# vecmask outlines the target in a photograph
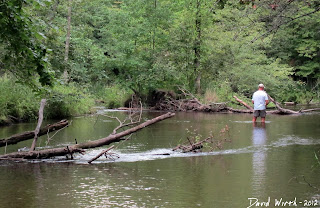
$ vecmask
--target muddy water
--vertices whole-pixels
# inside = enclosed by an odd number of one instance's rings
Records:
[[[314,154],[320,150],[320,113],[315,113],[298,116],[287,116],[269,115],[265,126],[258,122],[254,127],[251,121],[251,115],[228,114],[179,113],[175,117],[161,122],[142,130],[134,135],[127,141],[115,144],[114,158],[102,158],[88,166],[87,161],[99,153],[101,149],[88,150],[86,156],[77,155],[74,161],[66,160],[65,157],[31,162],[16,162],[0,161],[0,207],[184,207],[244,207],[263,205],[262,207],[276,207],[276,201],[282,199],[285,204],[279,204],[279,207],[289,207],[289,203],[298,207],[320,207],[320,167]],[[73,118],[71,126],[59,132],[51,139],[52,134],[41,137],[40,146],[58,147],[81,142],[104,137],[117,125],[115,121],[102,115],[103,113],[125,118],[126,112],[100,111],[100,115]],[[187,138],[187,131],[196,130],[205,137],[212,133],[218,138],[220,130],[227,125],[230,129],[230,138],[232,142],[225,144],[223,149],[218,149],[210,153],[186,154],[172,152],[171,149]],[[0,128],[0,138],[34,128],[36,123],[27,123]],[[32,141],[26,141],[16,145],[0,148],[0,153],[27,150]],[[156,112],[149,112],[143,114],[143,118],[152,118],[162,113]],[[160,155],[167,152],[171,155]]]

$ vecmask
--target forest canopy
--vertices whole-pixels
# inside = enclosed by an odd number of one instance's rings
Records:
[[[142,95],[156,89],[177,90],[178,86],[187,89],[200,96],[211,95],[213,101],[227,101],[234,94],[249,98],[259,83],[264,83],[269,94],[281,101],[290,101],[304,103],[319,100],[320,66],[320,34],[319,30],[320,20],[320,0],[314,0],[177,0],[173,1],[167,0],[65,0],[0,0],[0,49],[0,75],[10,74],[16,82],[23,83],[35,91],[47,90],[59,84],[86,89],[95,95],[114,101],[119,94],[112,92],[112,98],[105,95],[104,90],[112,88],[117,92],[126,91],[119,96],[123,96],[128,92]]]

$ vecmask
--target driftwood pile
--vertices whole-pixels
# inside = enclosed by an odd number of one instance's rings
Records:
[[[218,112],[241,113],[253,113],[253,108],[249,105],[240,99],[234,96],[235,100],[247,109],[235,109],[227,106],[228,102],[222,103],[216,103],[204,104],[200,102],[197,98],[190,93],[184,90],[180,89],[183,93],[183,99],[177,99],[171,96],[164,96],[154,105],[154,109],[158,110],[169,111],[184,111],[207,112]],[[295,114],[299,114],[312,111],[316,111],[320,110],[320,108],[311,109],[295,111],[281,107],[282,106],[271,97],[269,95],[269,100],[274,103],[277,109],[275,110],[270,110],[266,112],[269,114],[280,114],[284,115]]]
[[[176,147],[171,150],[175,151],[179,151],[183,153],[194,152],[194,153],[201,152],[205,149],[208,152],[210,152],[217,149],[223,149],[224,144],[227,142],[231,142],[229,132],[229,127],[226,125],[220,132],[219,137],[215,138],[212,134],[205,139],[201,139],[202,135],[199,134],[194,131],[192,132],[188,132],[189,136],[187,137],[187,141],[182,144],[180,144]]]

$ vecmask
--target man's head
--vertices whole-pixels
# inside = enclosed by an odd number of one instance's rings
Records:
[[[263,90],[264,89],[264,85],[262,83],[258,85],[258,88]]]

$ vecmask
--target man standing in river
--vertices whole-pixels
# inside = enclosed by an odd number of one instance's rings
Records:
[[[263,84],[259,84],[258,87],[258,91],[255,92],[252,97],[252,102],[254,105],[254,109],[253,122],[256,122],[257,117],[261,117],[261,122],[263,123],[265,122],[266,112],[266,106],[267,106],[269,102],[267,93],[264,90],[264,86]]]

